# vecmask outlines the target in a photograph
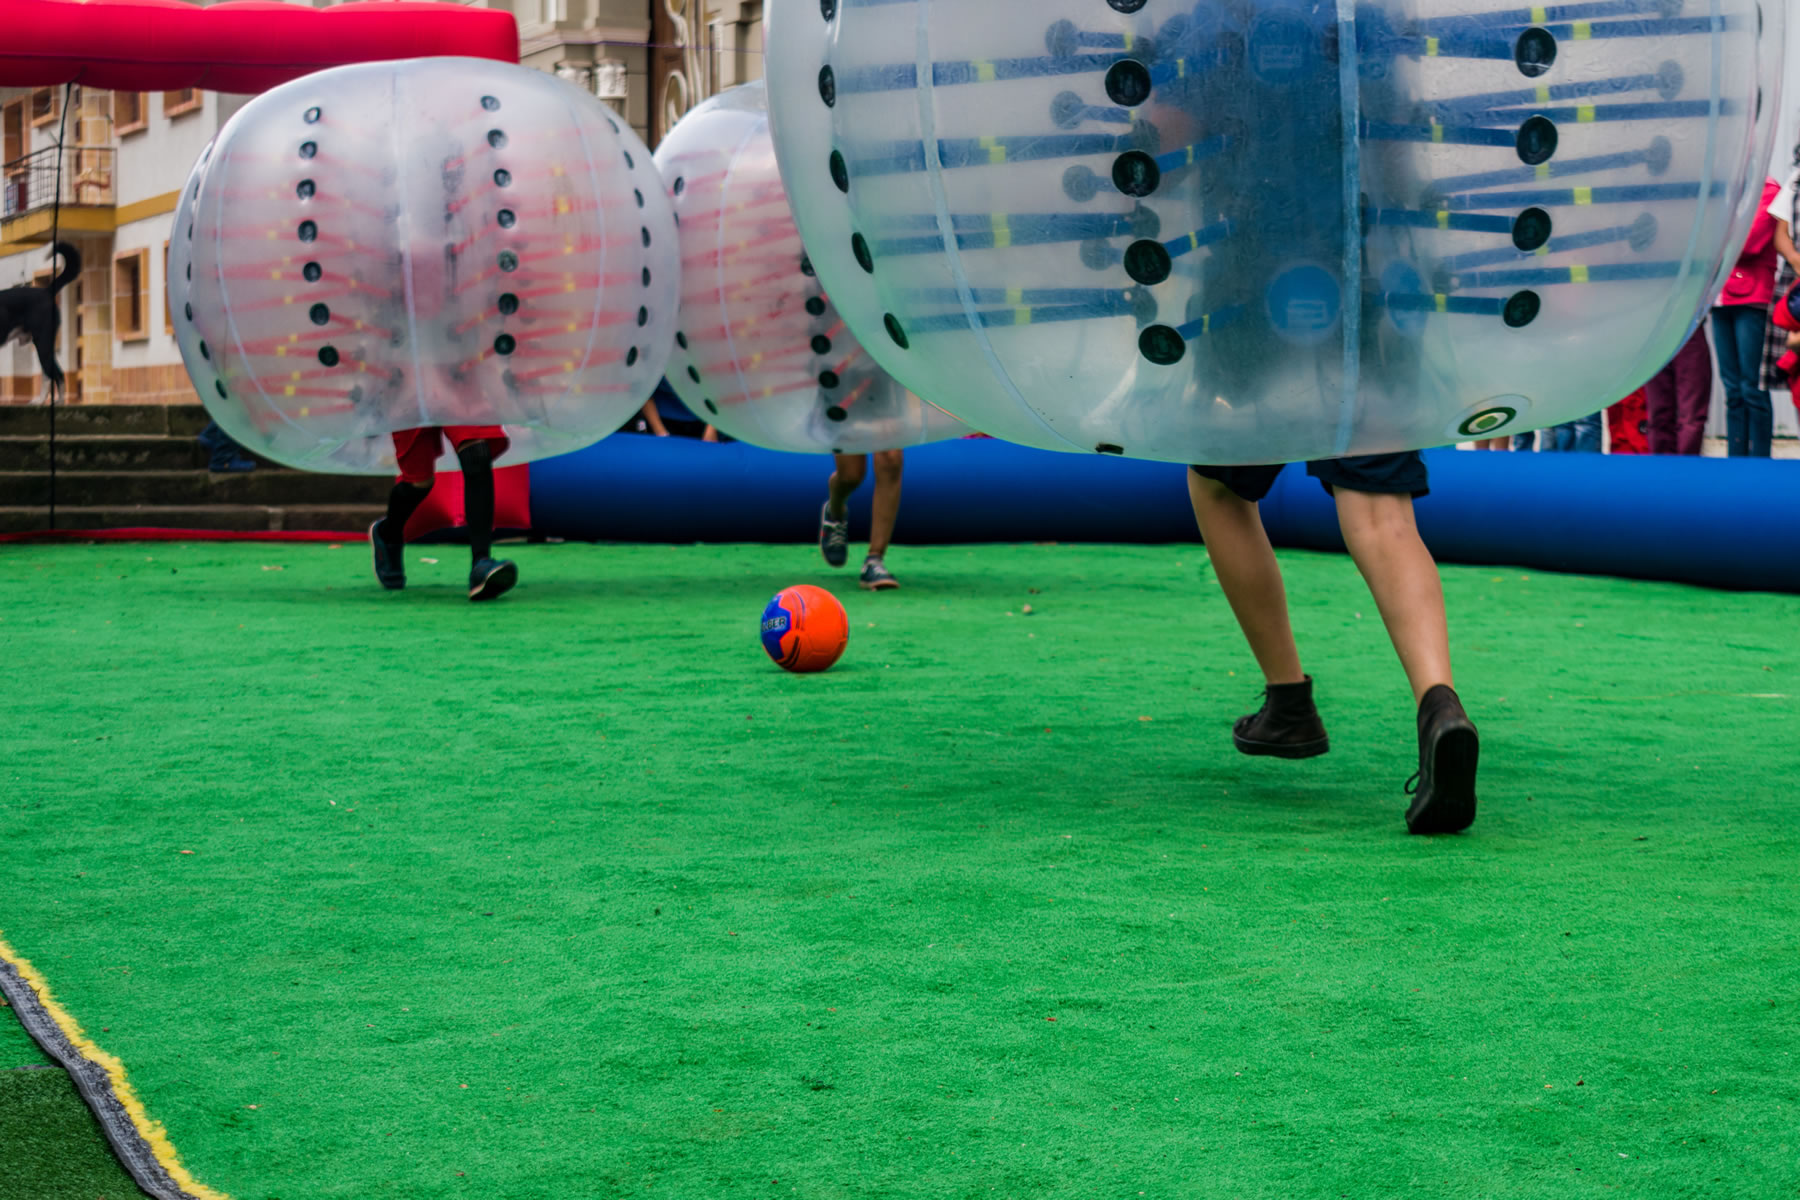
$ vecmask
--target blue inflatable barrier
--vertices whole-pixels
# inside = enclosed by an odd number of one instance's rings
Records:
[[[1441,451],[1427,452],[1433,492],[1417,504],[1421,532],[1439,560],[1688,582],[1730,588],[1800,592],[1800,463],[1764,460]],[[805,542],[814,539],[830,460],[729,444],[625,435],[610,438],[579,453],[532,464],[531,506],[535,534],[569,539],[670,542]],[[909,449],[897,541],[912,544],[1051,541],[1174,542],[1197,540],[1181,467],[1108,457],[1057,454],[985,439],[965,439]],[[1284,473],[1263,505],[1264,522],[1277,545],[1342,551],[1334,505],[1324,490],[1297,465]],[[851,503],[853,537],[866,536],[871,486],[865,485]]]

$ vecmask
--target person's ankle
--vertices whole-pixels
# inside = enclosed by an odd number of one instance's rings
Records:
[[[1416,692],[1416,705],[1422,706],[1435,690],[1442,688],[1449,692],[1452,697],[1456,696],[1454,684],[1449,680],[1435,680],[1426,684]]]

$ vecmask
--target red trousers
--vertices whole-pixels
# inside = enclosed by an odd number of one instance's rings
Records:
[[[1646,384],[1647,440],[1650,454],[1697,455],[1701,453],[1705,426],[1712,398],[1714,370],[1710,351],[1703,328],[1697,330],[1669,364]]]

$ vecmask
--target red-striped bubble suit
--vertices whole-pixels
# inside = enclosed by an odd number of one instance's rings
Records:
[[[507,463],[578,450],[616,429],[652,394],[672,343],[680,278],[674,220],[660,176],[641,139],[593,96],[547,74],[490,60],[442,58],[345,66],[304,77],[254,99],[230,120],[202,155],[181,194],[168,265],[171,312],[187,369],[213,418],[243,446],[293,467],[347,473],[389,473],[395,468],[390,433],[427,426],[500,425],[511,440]],[[448,450],[439,469],[457,469]]]
[[[681,318],[667,377],[689,409],[736,439],[783,451],[860,453],[898,448],[970,433],[966,425],[909,392],[871,358],[827,297],[795,226],[770,139],[765,84],[756,80],[713,97],[683,117],[658,147],[656,160],[673,195],[683,255]]]

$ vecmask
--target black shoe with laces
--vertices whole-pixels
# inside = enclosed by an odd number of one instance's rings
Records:
[[[372,548],[374,572],[381,585],[388,590],[398,590],[404,588],[406,582],[404,568],[404,542],[390,542],[382,534],[384,519],[371,524],[369,538]]]
[[[511,589],[517,582],[518,574],[516,565],[511,560],[498,560],[488,557],[476,561],[471,569],[469,596],[470,601],[484,601],[494,599]]]
[[[1325,754],[1329,748],[1329,740],[1312,698],[1312,677],[1307,676],[1301,682],[1266,686],[1264,703],[1257,712],[1240,718],[1233,726],[1233,739],[1238,751],[1248,755],[1300,759]]]
[[[1479,737],[1454,690],[1444,684],[1431,688],[1421,700],[1418,715],[1420,766],[1405,790],[1414,797],[1405,817],[1408,829],[1413,834],[1461,833],[1473,824],[1476,814],[1475,782],[1479,753]]]
[[[882,558],[871,555],[865,559],[859,578],[859,585],[862,589],[875,591],[896,589],[900,586],[898,581],[886,567]]]
[[[847,544],[849,525],[847,511],[843,518],[834,520],[829,516],[829,504],[822,506],[820,517],[820,547],[822,555],[829,566],[842,568],[847,562]]]

